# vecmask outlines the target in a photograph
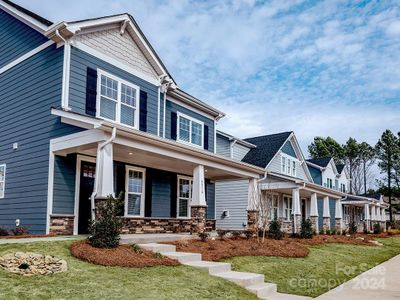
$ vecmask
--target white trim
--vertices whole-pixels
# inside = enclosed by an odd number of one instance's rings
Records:
[[[70,75],[71,53],[71,48],[70,41],[66,40],[64,44],[64,52],[63,67],[63,71],[62,92],[61,107],[65,110],[72,110],[69,106],[69,95]]]
[[[6,164],[0,164],[0,168],[4,168],[3,179],[3,181],[0,181],[1,182],[3,182],[3,190],[1,194],[0,195],[0,199],[6,198],[5,197],[5,191],[6,175]]]
[[[97,71],[97,85],[96,108],[96,118],[102,119],[135,129],[139,129],[139,125],[140,121],[139,119],[140,113],[139,114],[140,108],[140,87],[132,83],[114,75],[98,68]],[[104,76],[116,81],[117,81],[117,99],[113,99],[103,95],[101,95],[101,76]],[[100,115],[101,111],[100,106],[100,98],[103,97],[109,100],[116,102],[116,120],[109,119]],[[121,98],[122,88],[122,84],[127,86],[133,89],[135,89],[136,93],[135,99],[136,105],[134,106],[123,104]],[[121,109],[122,105],[126,105],[135,109],[134,126],[129,125],[121,122]]]
[[[124,203],[124,217],[134,217],[143,218],[145,213],[145,192],[146,183],[145,185],[146,179],[146,170],[145,168],[141,168],[134,166],[126,165],[125,178],[125,196]],[[139,193],[129,192],[129,171],[133,171],[140,172],[143,174],[142,181],[142,190],[141,197],[140,210],[140,214],[138,215],[132,215],[128,214],[128,195],[129,193],[138,195],[137,194]]]
[[[46,42],[32,50],[24,54],[18,58],[11,62],[1,68],[0,69],[0,74],[1,74],[7,71],[17,65],[26,60],[45,49],[54,44],[54,41],[50,41],[52,40]]]
[[[50,234],[50,215],[52,214],[53,206],[53,199],[54,179],[54,173],[55,155],[52,149],[52,144],[50,140],[49,151],[49,156],[48,177],[48,181],[47,202],[47,206],[46,227],[46,234]]]
[[[129,66],[117,60],[98,51],[78,41],[73,41],[72,46],[77,48],[100,59],[113,65],[121,69],[150,83],[158,87],[161,85],[160,82],[149,76],[140,72]]]
[[[281,173],[288,176],[297,177],[297,166],[300,167],[301,167],[301,165],[300,161],[296,158],[283,152],[280,152],[280,156],[281,160],[280,169]],[[283,163],[282,165],[283,159],[284,157],[285,159],[285,170],[283,173],[282,169]],[[295,166],[296,166],[294,174],[293,173],[293,162],[295,162]],[[287,163],[290,162],[290,164],[289,168],[290,172],[288,172]]]
[[[5,11],[10,14],[17,19],[24,23],[30,27],[43,34],[49,27],[30,16],[26,14],[6,3],[2,1],[0,3],[0,8],[1,8]]]
[[[189,116],[178,111],[177,114],[177,142],[191,146],[203,149],[204,147],[204,122],[201,121],[195,118]],[[182,140],[180,137],[180,118],[184,118],[190,121],[189,126],[189,141]],[[192,143],[192,124],[193,122],[198,124],[201,125],[201,136],[200,140],[201,144],[200,145]]]
[[[179,219],[190,219],[191,217],[191,205],[193,189],[193,177],[189,176],[178,175],[177,178],[177,189],[176,208],[176,218]],[[180,197],[180,189],[179,191],[180,185],[180,179],[187,180],[189,181],[189,192],[188,207],[188,211],[187,216],[179,216],[179,199],[183,197]]]
[[[165,91],[164,94],[164,102],[163,106],[164,104],[163,115],[163,136],[165,139],[166,135],[165,131],[166,129],[166,103],[167,99],[166,97],[167,93]]]
[[[217,128],[216,130],[217,124],[217,122],[214,118],[214,152],[216,155],[217,151]]]
[[[79,217],[80,187],[81,167],[82,161],[90,162],[92,163],[96,163],[96,159],[97,158],[78,154],[80,155],[77,155],[76,163],[75,182],[75,193],[74,202],[75,200],[74,207],[74,224],[73,235],[77,235],[78,233]]]
[[[171,98],[171,96],[167,96],[169,97],[165,100],[167,100],[180,106],[190,110],[195,113],[200,114],[200,115],[212,120],[216,120],[215,119],[213,116],[202,111],[193,106],[191,106],[175,98]]]
[[[160,136],[160,114],[161,110],[160,105],[161,105],[160,103],[161,99],[160,98],[160,94],[161,90],[160,87],[158,87],[157,92],[158,105],[157,106],[157,136]]]

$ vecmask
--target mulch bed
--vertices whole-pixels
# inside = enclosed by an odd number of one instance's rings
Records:
[[[50,237],[54,237],[58,235],[54,234],[41,234],[43,235],[37,234],[29,234],[25,235],[16,235],[0,236],[0,239],[16,239],[29,238],[33,238]]]
[[[365,245],[371,246],[375,245],[369,241],[372,240],[376,237],[380,237],[381,236],[373,235],[355,235],[350,236],[336,235],[317,235],[310,239],[301,239],[299,238],[293,239],[299,243],[307,245],[316,245],[328,243],[339,243],[344,244],[361,245]]]
[[[167,257],[156,257],[154,253],[152,252],[141,249],[140,252],[136,252],[127,245],[121,245],[116,248],[109,249],[92,247],[87,241],[77,241],[70,246],[70,250],[73,256],[82,260],[95,264],[105,266],[110,266],[129,267],[138,268],[164,265],[165,266],[176,266],[181,264],[178,261]]]
[[[305,246],[295,241],[287,239],[283,240],[279,240],[265,239],[264,243],[258,243],[257,239],[253,238],[248,240],[244,238],[233,239],[229,238],[222,239],[208,240],[206,243],[199,240],[194,240],[178,241],[170,243],[177,247],[177,251],[188,252],[201,253],[203,260],[214,261],[218,261],[225,258],[240,256],[269,256],[292,257],[306,257],[309,253],[309,249]]]

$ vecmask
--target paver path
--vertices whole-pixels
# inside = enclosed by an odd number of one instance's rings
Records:
[[[373,300],[383,300],[400,299],[400,255],[395,257],[361,274],[354,278],[318,297],[315,299],[322,300],[344,299],[349,300],[366,300],[364,299]]]

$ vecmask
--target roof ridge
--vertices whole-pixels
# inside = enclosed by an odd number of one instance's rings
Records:
[[[290,134],[294,132],[292,131],[284,131],[286,132],[275,133],[271,134],[263,135],[252,137],[244,138],[243,140],[253,139],[260,138],[270,137],[275,135]]]

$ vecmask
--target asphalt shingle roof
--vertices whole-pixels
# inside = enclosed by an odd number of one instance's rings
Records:
[[[263,168],[265,168],[282,146],[285,142],[292,132],[283,132],[280,133],[244,139],[245,141],[250,143],[256,145],[257,147],[250,150],[242,160],[243,162],[247,163]]]
[[[339,174],[341,174],[345,166],[344,164],[337,164],[336,167]]]
[[[36,14],[29,10],[18,5],[11,1],[7,0],[3,0],[5,3],[26,14],[35,19],[43,24],[47,26],[50,26],[54,23]]]
[[[320,158],[312,159],[307,159],[308,162],[312,163],[321,167],[326,167],[329,163],[331,159],[331,157],[324,157]]]

